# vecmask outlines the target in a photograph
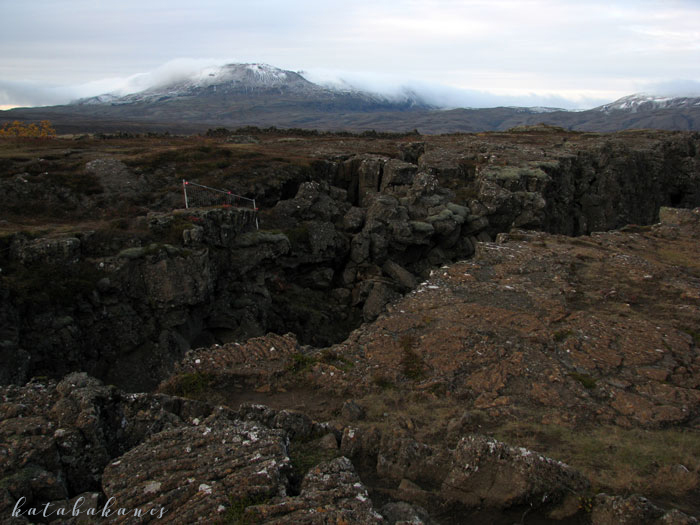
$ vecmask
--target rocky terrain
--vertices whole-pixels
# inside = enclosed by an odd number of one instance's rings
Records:
[[[696,135],[677,133],[580,134],[541,126],[508,133],[425,137],[410,135],[365,136],[222,132],[211,138],[125,137],[2,143],[0,186],[9,197],[0,227],[0,347],[2,390],[0,429],[0,515],[51,504],[53,515],[31,520],[68,522],[56,509],[91,508],[114,504],[114,521],[130,522],[137,509],[157,519],[188,523],[197,517],[229,523],[466,523],[691,523],[700,513],[700,358],[697,351],[700,308],[698,254],[700,187]],[[260,212],[222,207],[180,209],[183,177],[252,197],[262,204]]]

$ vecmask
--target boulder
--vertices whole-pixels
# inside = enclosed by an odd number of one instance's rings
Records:
[[[546,457],[524,448],[517,448],[481,435],[471,435],[460,440],[454,452],[451,466],[443,480],[440,493],[447,500],[457,501],[470,507],[481,506],[503,508],[524,504],[536,507],[558,503],[570,493],[580,493],[588,489],[589,483],[582,475],[564,463]]]
[[[666,512],[640,495],[622,496],[613,496],[602,493],[595,496],[591,513],[591,525],[634,525],[643,523],[653,525],[690,525],[697,524],[698,520],[681,512],[676,509]]]
[[[144,514],[154,509],[180,521],[194,522],[206,515],[216,520],[217,514],[223,517],[233,502],[244,501],[248,502],[264,500],[285,493],[287,480],[286,475],[290,468],[285,445],[286,433],[281,430],[274,430],[255,422],[245,421],[233,421],[215,415],[196,424],[162,431],[109,464],[103,474],[103,491],[108,498],[114,498],[120,507],[143,510]]]
[[[413,182],[413,179],[419,168],[414,164],[395,159],[390,159],[384,166],[380,189],[381,192],[395,193],[400,192],[406,192]]]
[[[415,276],[400,265],[390,260],[387,260],[382,267],[383,272],[390,277],[405,291],[411,290],[415,288],[417,284]]]
[[[400,159],[408,163],[418,164],[419,160],[421,156],[425,151],[425,142],[411,142],[399,145],[400,153]]]
[[[85,170],[87,173],[95,175],[99,182],[105,193],[111,194],[128,193],[133,193],[146,190],[147,186],[146,181],[137,175],[131,172],[125,164],[117,159],[107,158],[99,158],[86,163]]]
[[[363,307],[363,317],[366,322],[374,321],[384,310],[387,303],[396,298],[399,295],[387,285],[379,282],[373,285]]]
[[[384,523],[383,518],[373,507],[367,491],[358,476],[351,462],[344,456],[329,461],[320,463],[309,471],[302,481],[300,494],[294,497],[274,498],[268,503],[247,507],[245,517],[256,523],[294,524],[301,523],[320,525],[330,523],[358,523],[367,524]]]

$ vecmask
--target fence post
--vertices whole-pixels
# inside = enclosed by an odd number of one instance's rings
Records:
[[[188,203],[187,190],[186,185],[187,187],[187,182],[184,178],[183,181],[183,191],[185,203],[185,208],[188,209]]]
[[[253,208],[255,216],[256,229],[259,229],[258,216],[258,211],[256,205],[255,199],[253,199]]]

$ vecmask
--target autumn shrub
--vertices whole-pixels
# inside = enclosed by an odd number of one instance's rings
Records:
[[[16,120],[15,121],[5,123],[1,129],[0,127],[0,137],[27,138],[50,138],[55,137],[56,133],[55,129],[52,126],[50,121],[46,120],[42,120],[39,124],[33,123],[26,124]]]

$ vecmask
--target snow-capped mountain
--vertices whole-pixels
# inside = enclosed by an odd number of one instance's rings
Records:
[[[625,111],[630,113],[634,113],[644,111],[650,111],[667,108],[683,108],[700,107],[700,97],[672,97],[660,96],[638,93],[621,98],[611,103],[595,108],[595,110],[607,113],[614,111]]]
[[[49,120],[66,131],[161,130],[185,132],[197,132],[215,127],[238,128],[248,126],[334,130],[419,131],[431,133],[476,132],[487,130],[503,130],[542,123],[570,130],[605,131],[638,129],[700,130],[700,98],[687,97],[673,98],[638,94],[629,96],[591,110],[569,111],[546,107],[443,108],[432,105],[411,89],[394,89],[394,95],[379,94],[359,88],[348,82],[314,83],[301,72],[295,72],[259,63],[236,63],[202,69],[197,72],[132,93],[109,93],[77,101],[68,105],[32,108],[21,108],[0,112],[0,123],[15,120]],[[137,82],[131,85],[150,85]]]
[[[187,97],[201,96],[242,95],[266,94],[271,95],[291,95],[297,97],[329,99],[348,96],[375,104],[398,104],[412,106],[428,107],[415,92],[407,90],[402,94],[393,97],[359,90],[349,85],[323,86],[308,81],[301,74],[260,63],[237,63],[222,66],[205,68],[191,76],[169,84],[152,87],[142,91],[121,96],[113,94],[105,94],[76,101],[77,105],[98,105],[103,104],[116,105],[140,103],[152,103]]]

